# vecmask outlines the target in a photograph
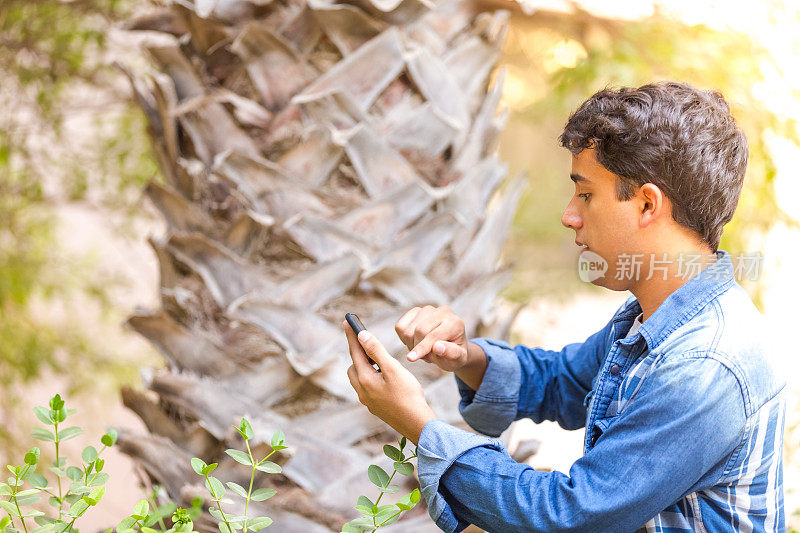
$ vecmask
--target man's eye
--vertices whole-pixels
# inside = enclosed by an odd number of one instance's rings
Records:
[[[588,201],[590,194],[591,193],[580,193],[582,194],[577,194],[578,197],[584,198],[584,200]]]

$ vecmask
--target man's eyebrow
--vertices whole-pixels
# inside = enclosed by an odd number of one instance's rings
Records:
[[[579,174],[573,173],[571,173],[570,176],[571,180],[576,183],[581,182],[587,183],[591,183],[592,182],[585,177]]]

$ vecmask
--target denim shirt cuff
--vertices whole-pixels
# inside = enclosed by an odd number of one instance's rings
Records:
[[[455,377],[460,395],[459,410],[465,421],[478,432],[497,438],[516,418],[518,409],[519,393],[522,380],[522,369],[516,353],[509,343],[485,338],[476,338],[469,340],[482,348],[486,355],[488,365],[478,390],[474,391],[456,375]]]
[[[417,445],[418,473],[421,492],[426,501],[429,515],[439,528],[448,533],[460,532],[470,524],[455,516],[450,506],[439,491],[440,478],[451,465],[462,455],[470,449],[480,446],[487,446],[501,450],[503,446],[500,441],[457,428],[440,419],[430,419],[423,428]]]

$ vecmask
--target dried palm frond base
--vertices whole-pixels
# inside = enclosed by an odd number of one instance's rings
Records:
[[[380,446],[397,436],[360,404],[345,375],[350,360],[340,324],[345,312],[354,312],[420,380],[437,415],[463,428],[454,378],[431,365],[408,364],[393,325],[411,306],[448,304],[466,321],[469,336],[505,337],[516,312],[500,313],[494,304],[498,293],[509,281],[511,265],[499,265],[501,249],[525,181],[520,177],[502,186],[508,170],[493,152],[506,115],[496,115],[504,75],[488,86],[507,24],[507,12],[480,13],[469,3],[451,0],[351,0],[340,3],[324,0],[183,0],[130,21],[129,29],[138,35],[153,67],[150,72],[127,73],[149,122],[149,131],[166,183],[151,183],[145,191],[168,223],[168,234],[149,238],[160,265],[162,309],[136,311],[128,325],[149,339],[164,356],[167,368],[144,372],[146,392],[124,389],[123,402],[144,420],[150,435],[120,434],[120,446],[177,500],[187,502],[199,486],[188,459],[194,455],[219,464],[219,477],[244,483],[245,471],[222,452],[239,444],[232,425],[245,415],[257,431],[255,441],[265,448],[274,430],[284,430],[289,448],[278,455],[284,473],[256,478],[257,486],[276,487],[278,494],[253,511],[273,518],[276,531],[336,531],[353,516],[357,495],[372,493],[366,470],[371,462],[392,469]],[[436,530],[421,506],[392,527],[403,532]],[[209,519],[202,529],[216,529]]]

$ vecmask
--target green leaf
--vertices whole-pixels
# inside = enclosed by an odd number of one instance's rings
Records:
[[[32,431],[31,436],[35,439],[47,442],[55,442],[55,438],[54,433],[50,431],[43,428],[34,428],[33,433]]]
[[[48,523],[36,528],[30,531],[32,532],[29,533],[44,533],[53,529],[54,529],[55,525],[54,523]]]
[[[240,485],[234,482],[227,482],[226,485],[229,489],[243,498],[247,498],[247,491]]]
[[[255,467],[258,470],[266,473],[275,474],[283,472],[281,466],[271,461],[266,460],[261,463]]]
[[[69,509],[68,514],[73,517],[79,517],[88,509],[90,505],[84,499],[80,499],[73,504]]]
[[[380,466],[376,465],[370,465],[368,468],[368,476],[371,482],[379,487],[383,487],[387,484],[389,480],[389,476]]]
[[[217,468],[218,464],[219,463],[210,463],[212,464],[208,464],[204,467],[203,468],[201,473],[204,475],[210,474],[212,472]]]
[[[75,466],[69,466],[66,470],[66,476],[73,481],[77,481],[83,477],[83,471]]]
[[[102,472],[104,473],[98,473],[90,478],[89,486],[96,487],[105,484],[109,480],[110,476],[108,473]]]
[[[102,470],[104,466],[104,460],[99,458],[94,461],[95,469],[98,472],[102,471]]]
[[[36,473],[32,473],[29,479],[30,484],[35,488],[40,489],[47,487],[48,482],[46,478],[40,474]]]
[[[375,520],[379,524],[388,518],[392,515],[397,512],[397,508],[393,505],[389,504],[380,506],[376,511]]]
[[[364,495],[360,495],[358,499],[357,504],[371,509],[374,504],[367,496]]]
[[[38,502],[41,497],[39,491],[34,489],[20,492],[16,497],[18,506],[26,506]]]
[[[9,524],[11,520],[10,516],[6,516],[1,519],[0,520],[0,530],[2,530]]]
[[[251,496],[251,500],[258,502],[263,501],[273,496],[277,493],[277,489],[267,488],[260,488],[253,492]]]
[[[397,448],[391,445],[387,444],[383,446],[384,454],[388,457],[394,461],[402,461],[402,452]]]
[[[373,531],[377,529],[373,522],[371,517],[360,517],[346,523],[343,527],[343,531],[348,532],[357,533],[361,533],[365,531],[369,532]]]
[[[419,489],[414,489],[411,494],[411,502],[415,504],[419,502],[421,497],[421,494]]]
[[[244,418],[242,418],[240,426],[242,436],[247,440],[253,439],[254,434],[253,428],[250,423]]]
[[[14,504],[8,501],[0,500],[0,506],[10,515],[14,516],[19,517],[20,515],[16,508]]]
[[[84,497],[90,499],[95,502],[91,505],[96,505],[103,497],[105,493],[106,489],[105,487],[97,487],[90,493],[88,497]]]
[[[34,408],[34,411],[38,419],[43,423],[47,425],[53,425],[54,422],[51,416],[51,411],[44,407],[39,406]]]
[[[87,446],[83,451],[81,455],[83,460],[88,463],[93,461],[97,456],[97,450],[92,446]]]
[[[62,407],[61,409],[53,410],[50,411],[50,415],[54,423],[59,423],[63,422],[66,418],[68,414],[66,410]]]
[[[53,524],[57,521],[54,518],[47,516],[44,515],[42,516],[35,517],[34,521],[36,524],[41,526],[47,524]]]
[[[379,487],[378,490],[383,493],[391,494],[395,493],[399,491],[399,486],[397,485],[390,485],[387,487]]]
[[[59,441],[64,441],[78,436],[82,434],[83,430],[79,427],[73,426],[74,427],[69,427],[59,431]]]
[[[117,442],[118,435],[116,430],[111,429],[105,434],[101,438],[101,443],[107,447],[113,446]]]
[[[191,459],[191,465],[193,469],[197,474],[202,475],[202,470],[206,465],[206,463],[201,459],[195,457]]]
[[[271,446],[274,450],[278,446],[284,447],[283,446],[285,443],[285,438],[284,434],[280,429],[273,434],[271,441]]]
[[[150,510],[150,506],[147,500],[143,499],[136,504],[132,517],[138,520],[145,520]]]
[[[56,410],[63,408],[65,404],[63,400],[60,395],[60,394],[57,393],[50,399],[49,404],[50,408]]]
[[[401,474],[405,476],[411,476],[414,472],[414,468],[412,464],[407,462],[394,462],[393,465],[395,470]]]
[[[247,466],[252,466],[252,463],[248,454],[239,450],[233,449],[229,449],[224,452],[238,462]]]
[[[220,480],[213,476],[208,476],[206,480],[206,487],[212,494],[216,498],[222,498],[226,494],[226,490],[222,484]]]
[[[218,527],[221,533],[235,533],[235,531],[230,528],[225,522],[221,521],[219,522],[218,523]]]
[[[87,486],[81,481],[76,481],[70,485],[70,492],[79,495],[85,494],[90,492],[91,488]]]
[[[390,518],[382,520],[382,521],[378,523],[382,526],[387,526],[395,522],[400,519],[401,513],[396,511],[395,512]]]
[[[405,436],[403,436],[400,441],[400,448],[402,451],[405,447],[407,442],[407,440]]]
[[[259,531],[269,526],[273,522],[271,518],[267,517],[256,517],[248,522],[248,529],[255,531]]]
[[[37,447],[33,447],[25,454],[24,459],[25,464],[33,466],[39,462],[40,454],[40,449]]]
[[[120,521],[116,528],[117,533],[119,533],[123,530],[131,529],[137,520],[133,516],[129,516]]]

